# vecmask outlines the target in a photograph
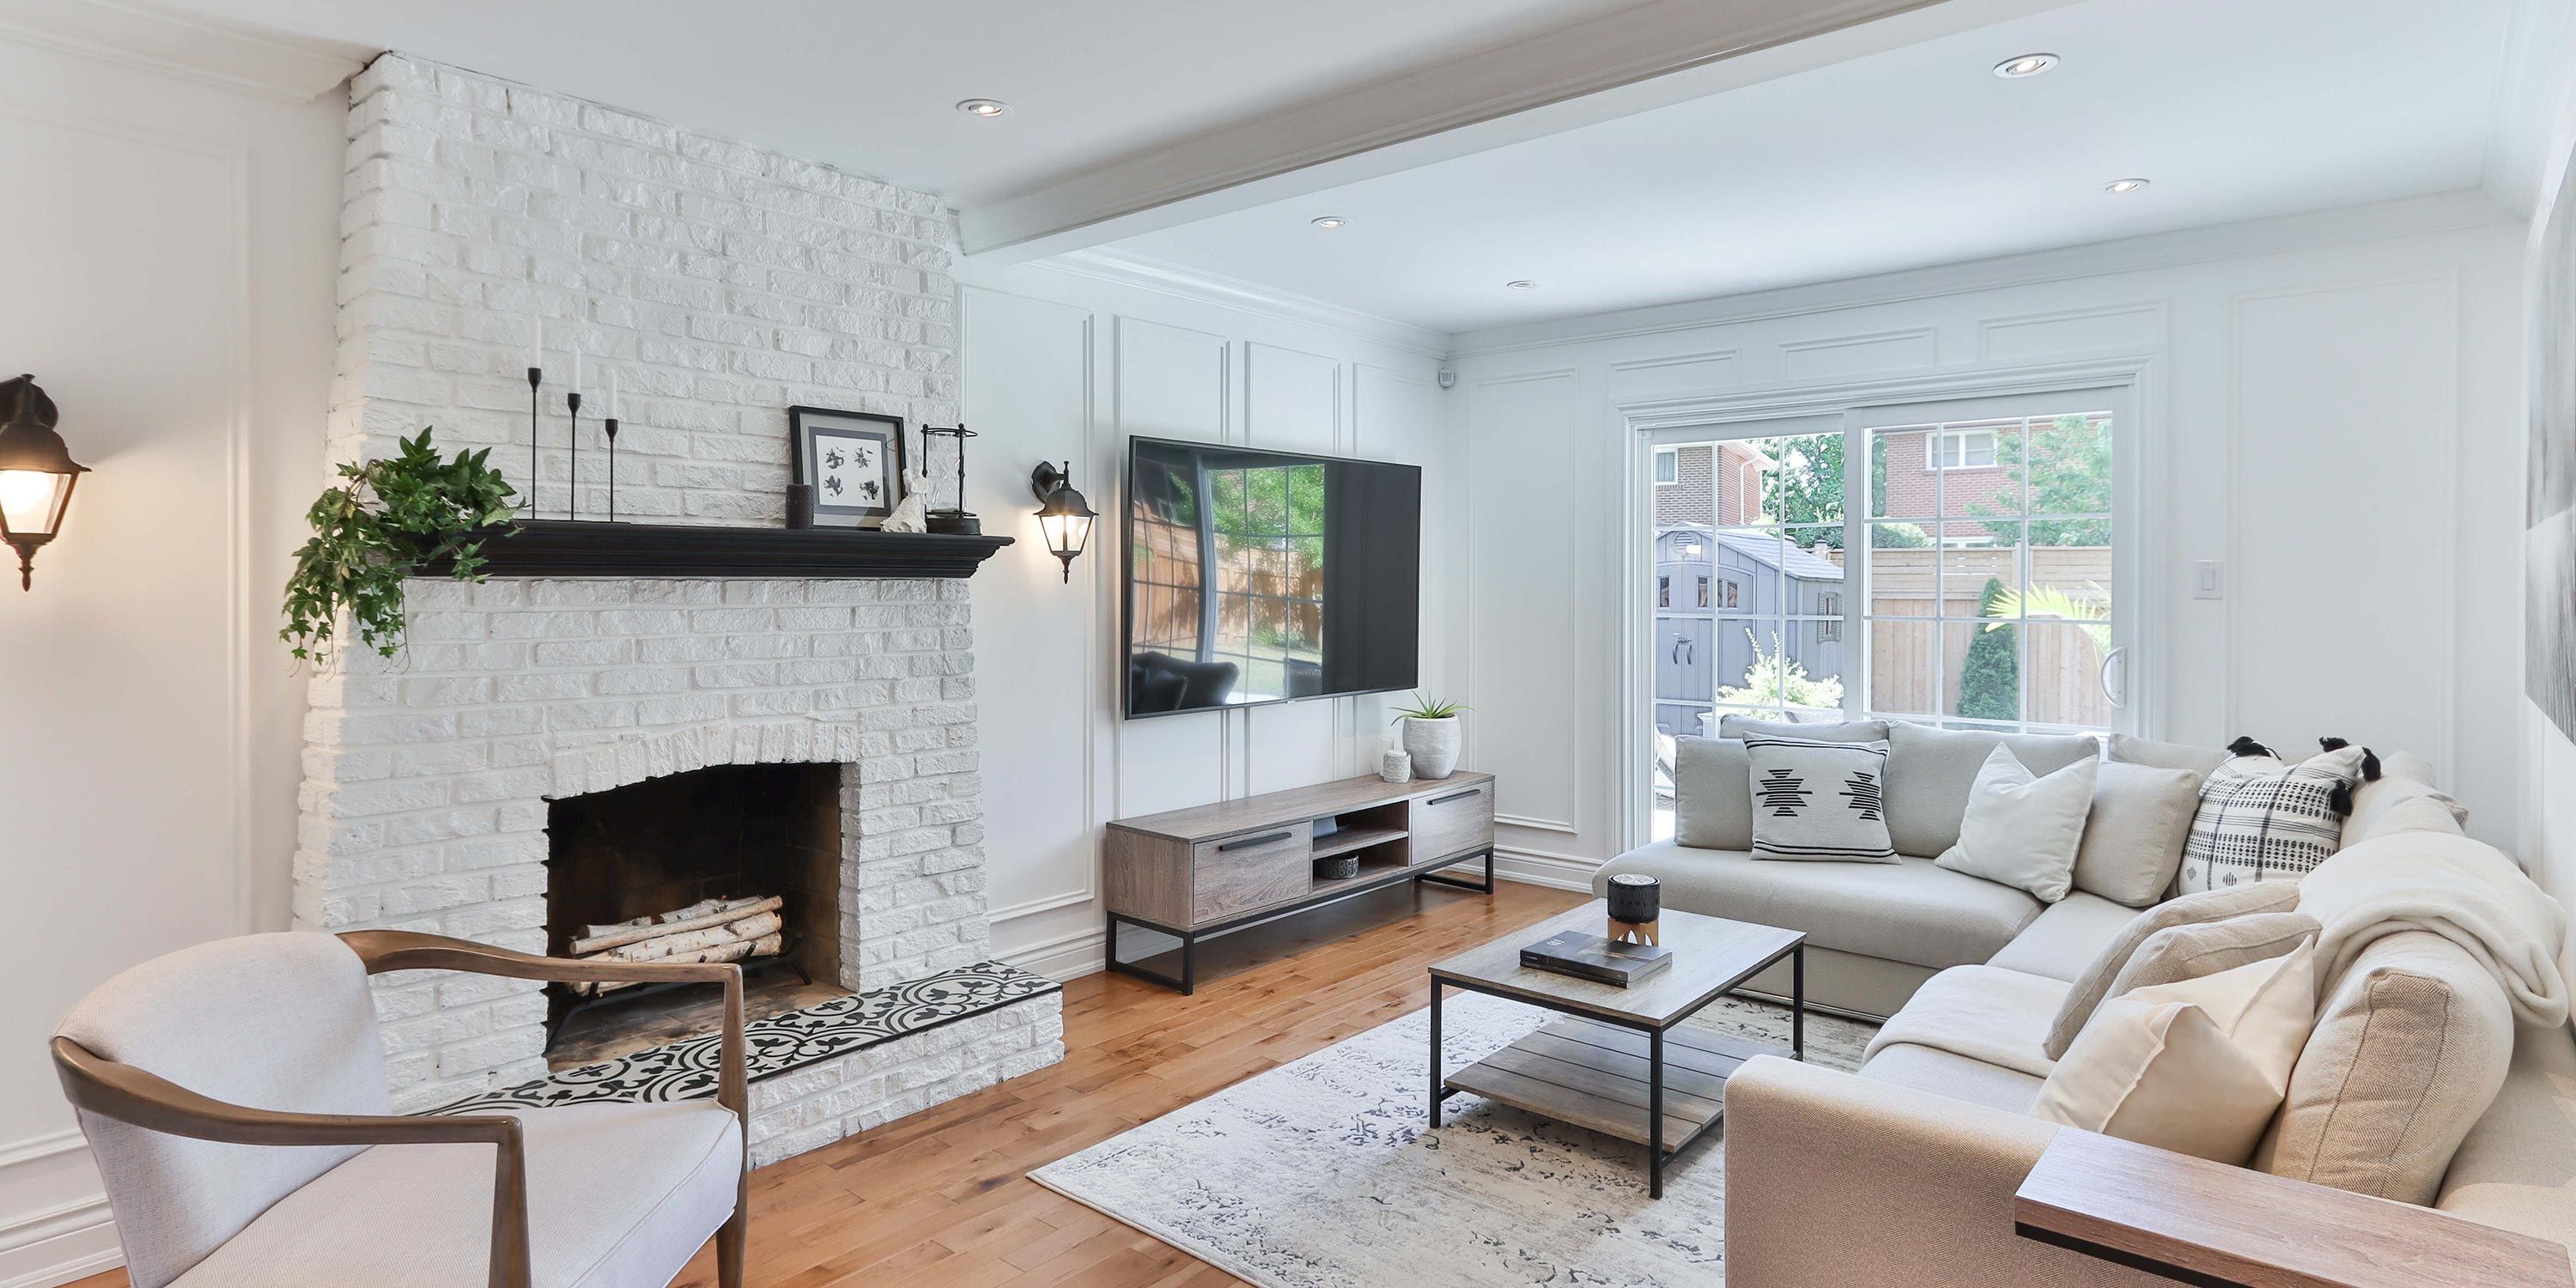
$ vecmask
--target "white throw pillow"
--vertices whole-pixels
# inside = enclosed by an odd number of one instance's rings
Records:
[[[2315,1013],[2314,943],[2312,938],[2288,955],[2185,981],[2133,990],[2102,1004],[2049,1075],[2031,1112],[2042,1119],[2237,1166],[2249,1160],[2283,1102],[2288,1079],[2308,1039]]]
[[[2081,760],[2038,778],[2005,745],[1998,745],[1990,752],[1975,778],[1961,822],[1959,842],[1935,859],[1938,866],[2020,888],[2049,904],[2065,899],[2071,888],[2073,872],[2092,802],[2099,760]]]
[[[1898,863],[1885,822],[1883,792],[1888,746],[1887,742],[1842,742],[1760,736],[1746,738],[1753,812],[1751,857],[1769,859]]]

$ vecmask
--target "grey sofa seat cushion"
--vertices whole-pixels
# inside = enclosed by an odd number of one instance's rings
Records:
[[[1989,961],[1990,965],[2068,982],[2077,981],[2138,913],[2135,909],[2081,890],[2050,906]]]
[[[632,1288],[669,1283],[731,1213],[743,1164],[742,1139],[736,1116],[707,1100],[640,1104],[586,1104],[515,1112],[524,1123],[533,1288]],[[452,1288],[486,1282],[494,1149],[488,1145],[409,1145],[371,1148],[284,1198],[174,1284],[172,1288]]]
[[[1936,858],[1958,843],[1961,823],[1978,772],[1996,745],[2010,746],[2015,757],[2035,776],[2043,776],[2100,753],[2099,743],[2088,735],[2017,735],[1940,729],[1899,722],[1889,724],[1890,753],[1887,768],[1885,807],[1891,840],[1900,854]]]
[[[1986,962],[2038,914],[2042,905],[2023,891],[1937,867],[1927,859],[1906,858],[1897,863],[1766,862],[1740,851],[1697,849],[1666,841],[1635,850],[1604,865],[1593,878],[1596,894],[1610,875],[1635,871],[1662,881],[1664,907],[1804,931],[1813,946],[1938,969]]]
[[[1883,1048],[1859,1070],[1859,1075],[2016,1114],[2026,1114],[2036,1102],[2045,1080],[2027,1073],[1931,1047],[1900,1042]]]
[[[2576,1136],[2576,1039],[2563,1027],[2517,1029],[2513,1054],[2503,1085],[2455,1151],[2434,1205],[2443,1211],[2492,1226],[2576,1246]]]
[[[1750,850],[1752,842],[1752,815],[1749,754],[1741,738],[1723,739],[1680,737],[1675,740],[1676,840],[1687,846],[1717,849]]]

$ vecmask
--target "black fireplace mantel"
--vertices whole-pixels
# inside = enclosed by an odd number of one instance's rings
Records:
[[[1004,536],[970,536],[830,528],[799,529],[554,520],[529,520],[484,539],[484,573],[497,577],[560,578],[965,578],[1014,538]],[[423,575],[444,576],[451,568],[443,559],[422,567]]]

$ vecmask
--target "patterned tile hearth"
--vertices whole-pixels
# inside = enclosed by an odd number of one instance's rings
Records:
[[[749,1076],[753,1083],[821,1062],[845,1057],[1062,990],[1055,981],[996,962],[987,962],[863,994],[848,995],[745,1025]],[[440,1107],[433,1113],[454,1114],[504,1108],[539,1108],[598,1101],[671,1101],[713,1096],[717,1086],[722,1035],[711,1034],[561,1071],[544,1078],[478,1095]]]

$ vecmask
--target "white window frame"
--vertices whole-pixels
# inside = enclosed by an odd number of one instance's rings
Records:
[[[1622,431],[1609,439],[1612,473],[1625,479],[1627,502],[1602,511],[1604,548],[1616,552],[1605,572],[1618,584],[1636,586],[1653,561],[1651,455],[1658,447],[1817,432],[1826,427],[1896,426],[2006,418],[2023,414],[2004,406],[1986,414],[1961,404],[2005,399],[2018,406],[2035,395],[2098,395],[2122,430],[2116,431],[2114,517],[2120,544],[2113,611],[2132,650],[2122,670],[2126,693],[2121,722],[2132,734],[2165,736],[2166,655],[2172,650],[2172,628],[2163,605],[2144,591],[2165,582],[2168,518],[2152,500],[2165,473],[2167,358],[2159,348],[2057,361],[1990,365],[1890,378],[1859,379],[1676,398],[1667,395],[1614,398],[1610,410]],[[1651,832],[1655,758],[1654,615],[1647,595],[1622,596],[1615,662],[1620,699],[1615,710],[1617,797],[1612,840],[1621,850],[1642,844]],[[1845,586],[1845,643],[1859,642],[1856,615],[1869,601],[1864,559],[1864,570]],[[1868,471],[1851,470],[1848,513],[1866,516]],[[1857,686],[1846,684],[1847,702],[1858,709]]]
[[[2002,468],[1997,453],[1997,437],[1992,429],[1926,433],[1926,469],[1937,472],[1947,471],[1986,470]],[[1986,441],[1987,462],[1982,465],[1966,464],[1968,440],[1982,436]],[[1956,456],[1958,463],[1946,463],[1944,456]],[[1954,445],[1958,448],[1954,453],[1944,450]]]

